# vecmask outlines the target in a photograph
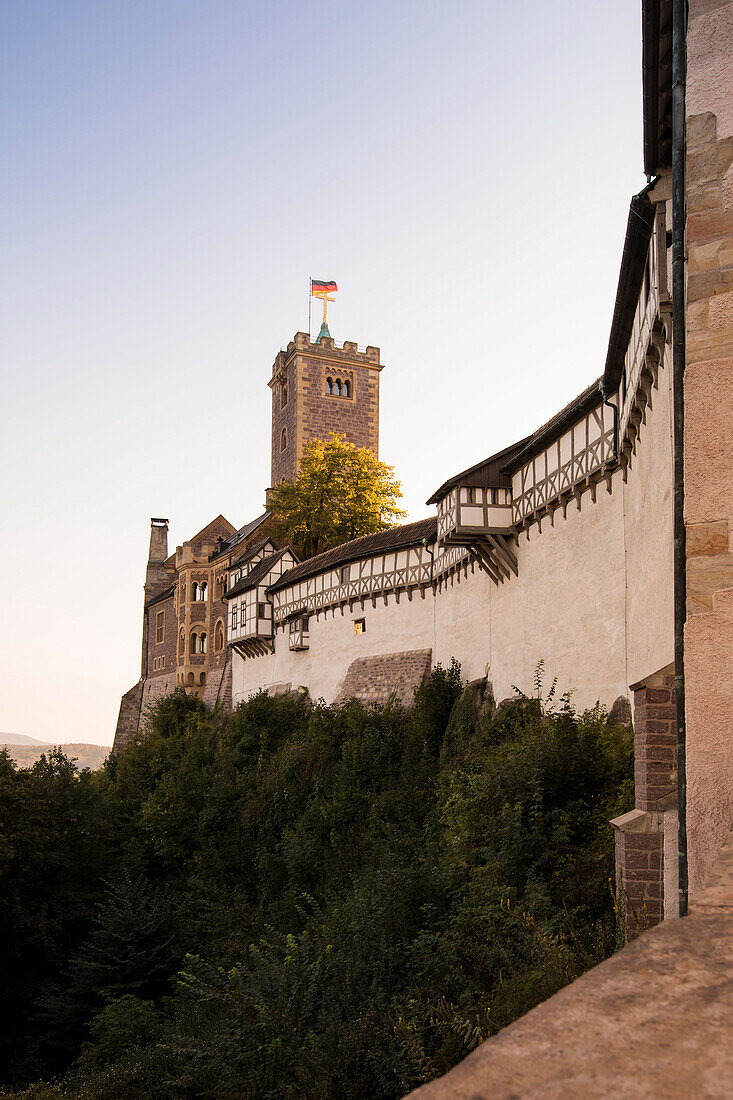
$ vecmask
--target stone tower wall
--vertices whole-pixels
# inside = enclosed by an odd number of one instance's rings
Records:
[[[306,334],[298,333],[286,350],[280,352],[274,364],[270,386],[272,390],[272,458],[271,485],[296,476],[306,443],[314,439],[327,438],[330,433],[341,433],[355,446],[368,448],[377,456],[379,443],[379,376],[381,369],[378,348],[368,347],[365,352],[359,352],[355,343],[346,342],[339,348],[332,339],[325,339],[319,344],[312,343]],[[327,378],[350,383],[350,397],[327,393]],[[282,383],[287,384],[287,403],[282,404]],[[285,449],[280,449],[284,428],[287,440]]]

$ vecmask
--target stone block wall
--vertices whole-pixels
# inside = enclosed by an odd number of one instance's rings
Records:
[[[687,209],[687,336],[685,382],[685,512],[687,563],[687,621],[685,629],[685,685],[687,756],[687,825],[691,903],[733,824],[733,499],[733,205],[733,0],[690,0],[688,29],[686,201]]]
[[[226,663],[222,666],[210,669],[203,698],[204,705],[211,711],[218,705],[225,716],[232,713],[232,665],[231,650],[226,648]]]
[[[355,446],[368,448],[378,456],[379,430],[379,379],[381,367],[378,348],[370,347],[359,353],[356,343],[346,341],[339,349],[333,339],[325,339],[319,344],[312,343],[306,334],[298,333],[293,341],[276,357],[269,385],[272,390],[272,419],[271,438],[272,452],[271,485],[296,476],[305,444],[314,439],[325,439],[332,433],[341,433]],[[326,381],[327,377],[350,382],[350,397],[327,394]],[[287,385],[287,403],[281,404],[281,385],[284,380]],[[286,449],[280,451],[283,427],[287,435]]]
[[[113,745],[113,751],[119,751],[125,748],[137,731],[140,714],[144,682],[141,680],[122,696]]]
[[[677,740],[674,674],[672,670],[660,673],[634,689],[635,804],[638,809],[652,811],[659,810],[661,800],[677,791]]]
[[[426,649],[359,658],[351,663],[334,702],[338,704],[355,697],[363,702],[385,704],[392,696],[405,706],[413,702],[415,691],[424,683],[432,668],[432,649]]]
[[[617,896],[628,939],[633,939],[647,928],[657,924],[663,919],[663,893],[664,857],[663,832],[653,827],[654,823],[646,820],[650,816],[633,811],[622,819],[616,819],[624,825],[615,829],[615,849]]]

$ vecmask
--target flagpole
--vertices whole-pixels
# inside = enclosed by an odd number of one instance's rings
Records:
[[[312,292],[312,277],[310,277],[309,284],[308,312],[308,331],[309,343],[311,338],[311,314]]]

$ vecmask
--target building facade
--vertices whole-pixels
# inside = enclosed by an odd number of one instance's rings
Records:
[[[580,708],[627,699],[634,709],[636,808],[616,821],[617,873],[632,924],[640,912],[648,924],[678,913],[688,866],[678,852],[689,851],[689,890],[694,897],[733,821],[733,395],[733,1],[691,0],[684,28],[673,20],[670,0],[643,0],[644,167],[649,184],[631,200],[606,361],[588,388],[526,439],[445,480],[427,502],[432,511],[424,520],[360,539],[300,563],[289,548],[262,539],[264,518],[257,520],[260,546],[231,531],[222,517],[169,559],[159,520],[154,520],[146,601],[144,671],[139,702],[177,684],[213,699],[214,672],[219,700],[235,705],[254,691],[307,690],[316,699],[408,700],[435,662],[459,660],[468,679],[487,677],[499,701],[518,687],[530,693],[538,661]],[[299,335],[277,356],[272,372],[272,483],[295,476],[305,443],[335,430],[377,453],[380,350]],[[671,57],[686,55],[686,108],[679,117],[679,78],[673,79]],[[202,619],[192,597],[193,584],[215,601]],[[203,654],[190,649],[194,632],[219,640]],[[687,603],[682,655],[679,611]],[[684,526],[674,511],[684,489]]]

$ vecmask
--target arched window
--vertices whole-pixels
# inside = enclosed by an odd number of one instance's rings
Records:
[[[207,599],[207,595],[208,585],[206,581],[201,583],[199,590],[199,600],[204,601]]]
[[[215,651],[222,651],[224,643],[223,625],[221,621],[218,621],[215,630]]]
[[[343,384],[343,388],[342,392],[343,396],[347,398],[351,396],[351,391],[350,384],[349,380],[345,380]]]
[[[191,591],[192,597],[192,601],[196,602],[199,598],[199,587],[197,582],[193,582]]]
[[[202,687],[205,686],[206,682],[206,674],[207,673],[203,672],[200,675],[200,684]]]
[[[287,403],[288,399],[288,388],[286,380],[282,380],[280,386],[280,408],[284,407]]]
[[[193,672],[189,672],[187,678],[187,685],[189,686],[193,686],[194,684],[194,674]]]
[[[333,392],[333,381],[329,376],[326,380],[326,394],[330,396]]]
[[[340,379],[336,379],[334,383],[334,387],[333,391],[336,396],[341,396],[341,383]]]
[[[179,655],[183,657],[185,650],[185,635],[183,630],[181,630],[179,636]]]
[[[199,652],[203,654],[207,653],[208,649],[208,645],[207,634],[204,632],[202,632],[199,638]]]
[[[287,446],[287,433],[284,427],[281,434],[280,447],[281,452],[285,450]]]
[[[190,641],[189,650],[190,654],[196,654],[198,651],[198,636],[195,632],[190,635]]]

